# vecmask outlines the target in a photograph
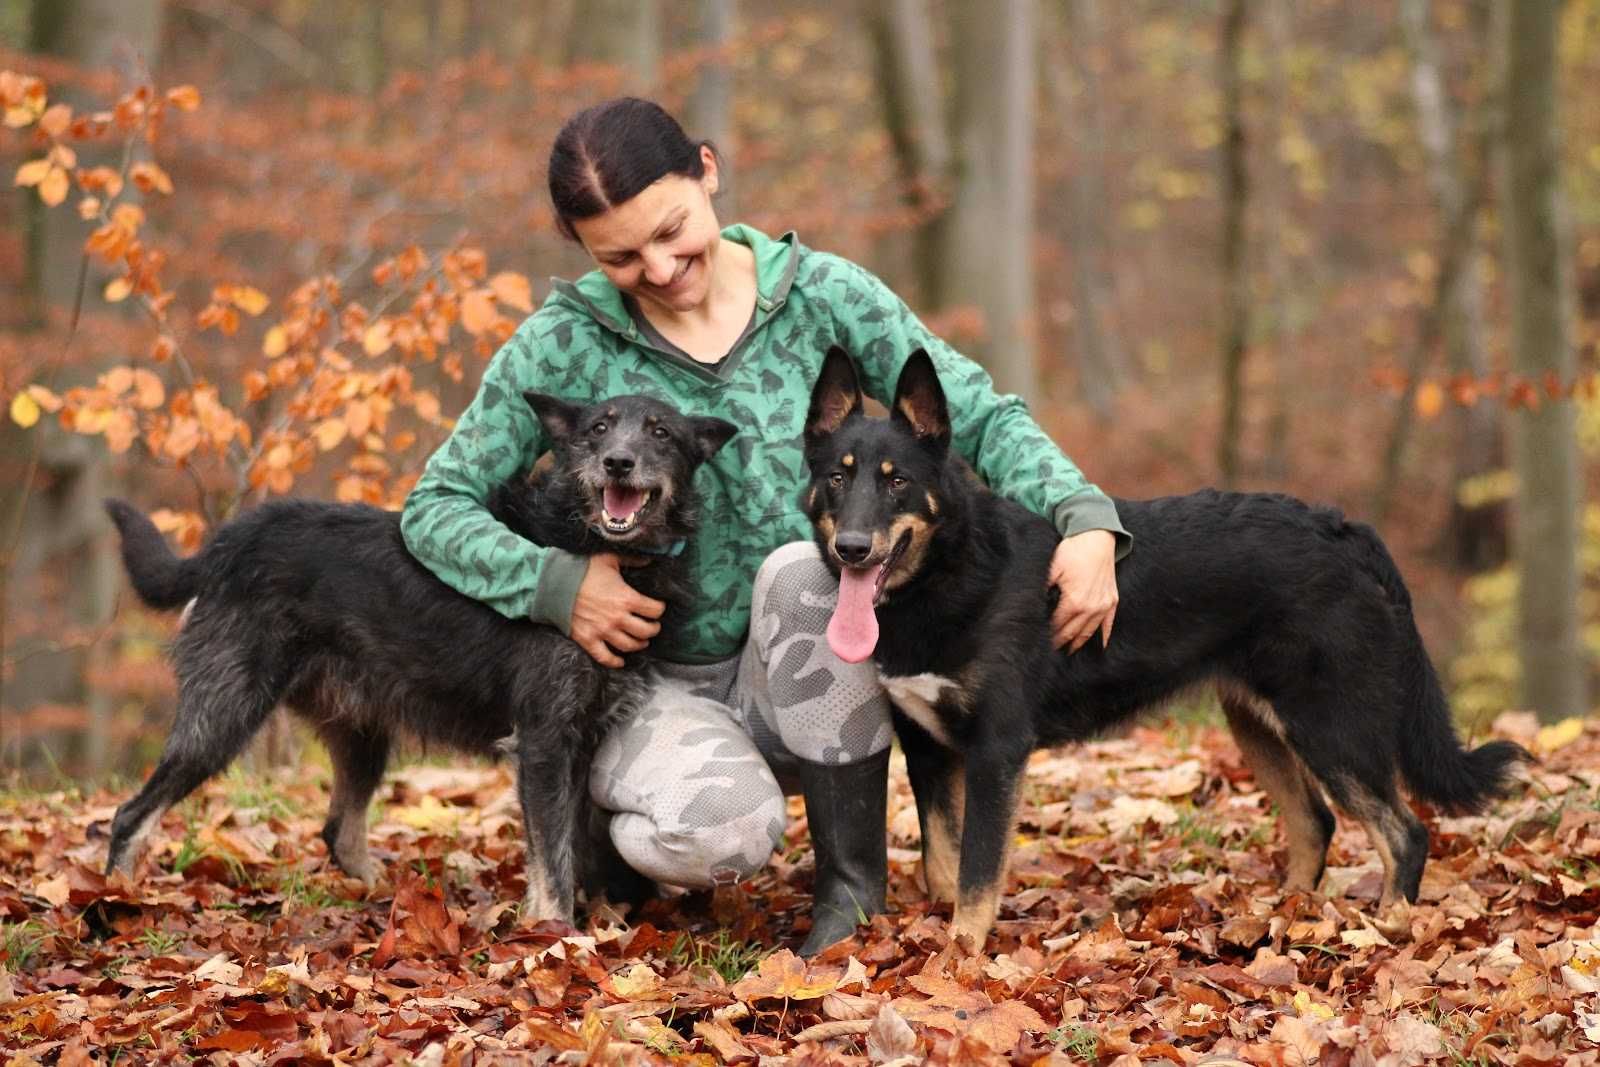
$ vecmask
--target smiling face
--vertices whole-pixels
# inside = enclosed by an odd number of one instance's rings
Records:
[[[717,418],[685,416],[669,405],[643,396],[624,396],[581,407],[539,393],[523,394],[553,438],[559,465],[577,482],[588,507],[583,521],[597,534],[616,545],[655,551],[669,547],[672,512],[686,494],[695,469],[721,447],[736,431],[732,424]]]
[[[701,307],[709,297],[721,232],[710,200],[718,186],[716,160],[709,148],[701,148],[705,172],[699,179],[673,174],[661,178],[630,199],[598,215],[572,222],[573,230],[606,277],[620,291],[676,315]]]

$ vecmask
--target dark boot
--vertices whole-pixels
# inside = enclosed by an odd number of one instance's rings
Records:
[[[816,866],[812,930],[799,951],[807,957],[852,934],[859,923],[884,910],[887,868],[886,841],[886,793],[889,750],[857,762],[831,765],[799,761],[799,776],[807,812]]]

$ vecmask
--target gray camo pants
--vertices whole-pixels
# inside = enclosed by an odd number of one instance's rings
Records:
[[[839,587],[811,542],[793,542],[775,551],[761,566],[754,584],[750,632],[740,656],[709,665],[660,665],[652,695],[637,713],[613,729],[597,751],[589,782],[594,803],[612,812],[611,837],[620,854],[634,869],[659,882],[696,889],[744,880],[765,865],[786,827],[785,795],[798,760],[835,764],[854,762],[884,751],[892,739],[890,708],[872,661],[848,665],[834,656],[824,637]]]

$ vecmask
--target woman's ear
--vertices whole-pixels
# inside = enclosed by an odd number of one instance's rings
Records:
[[[701,183],[708,196],[714,196],[720,188],[720,175],[718,167],[716,154],[709,144],[702,143],[699,148],[700,156],[704,169],[701,179]]]

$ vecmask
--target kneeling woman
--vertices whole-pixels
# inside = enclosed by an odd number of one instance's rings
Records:
[[[590,254],[599,269],[556,289],[494,356],[472,401],[406,501],[402,529],[411,552],[448,584],[504,613],[559,627],[603,665],[620,666],[618,653],[642,650],[658,632],[663,605],[633,591],[616,556],[580,557],[518,539],[491,517],[484,505],[491,488],[544,452],[549,441],[520,395],[530,388],[582,403],[631,392],[657,396],[692,414],[720,416],[740,426],[738,435],[696,474],[704,507],[693,567],[699,598],[671,646],[650,648],[662,665],[652,699],[602,743],[589,779],[593,802],[610,813],[610,840],[631,868],[658,882],[697,888],[743,880],[764,865],[785,829],[785,785],[804,795],[816,861],[814,922],[801,951],[810,954],[850,934],[859,917],[883,910],[886,874],[885,806],[891,711],[871,663],[847,664],[835,656],[824,637],[838,585],[817,554],[797,497],[806,479],[801,440],[810,392],[825,353],[837,343],[858,358],[869,394],[886,401],[909,353],[925,347],[947,385],[955,446],[994,489],[1053,521],[1062,535],[1051,573],[1063,596],[1053,623],[1058,646],[1109,633],[1116,602],[1114,558],[1127,541],[1112,505],[1036,426],[1018,397],[996,395],[988,374],[937,339],[877,277],[847,260],[739,225],[720,229],[711,198],[718,188],[718,159],[708,144],[690,141],[674,119],[653,103],[629,98],[591,107],[568,120],[551,149],[548,184],[559,228]]]

